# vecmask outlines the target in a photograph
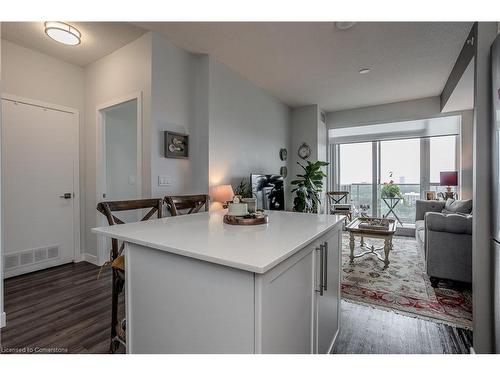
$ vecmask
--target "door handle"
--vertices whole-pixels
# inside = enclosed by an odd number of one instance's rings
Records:
[[[71,199],[72,197],[72,193],[64,193],[63,195],[59,196],[60,198],[67,199]]]
[[[324,267],[324,290],[327,291],[328,277],[328,242],[325,241],[323,245],[324,261],[323,263]]]
[[[316,248],[316,251],[319,251],[320,255],[320,267],[319,265],[320,275],[319,290],[316,290],[316,292],[319,292],[320,296],[323,296],[324,290],[324,275],[323,268],[324,270],[323,252],[323,248],[321,244],[319,248]]]

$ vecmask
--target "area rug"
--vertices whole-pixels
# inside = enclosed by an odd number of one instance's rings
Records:
[[[343,247],[342,266],[343,270],[342,293],[343,298],[351,301],[374,306],[406,315],[430,320],[468,329],[472,329],[472,297],[470,286],[450,282],[440,281],[437,288],[432,287],[429,278],[425,273],[424,260],[418,251],[416,241],[409,237],[393,237],[393,249],[390,254],[390,264],[387,270],[383,268],[384,264],[373,253],[354,259],[354,264],[349,264],[349,235],[344,232],[342,241]],[[383,240],[366,238],[366,242],[379,247],[383,246]],[[359,247],[359,238],[356,236],[356,243],[355,254],[361,251]]]

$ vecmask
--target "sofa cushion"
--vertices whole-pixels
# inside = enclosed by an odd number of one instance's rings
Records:
[[[471,214],[472,210],[472,200],[455,200],[450,198],[446,201],[444,209],[443,208],[442,213],[449,214],[462,214],[467,215]]]
[[[426,214],[425,219],[426,228],[432,231],[453,233],[460,234],[472,234],[472,215],[450,214],[436,213],[430,212]]]

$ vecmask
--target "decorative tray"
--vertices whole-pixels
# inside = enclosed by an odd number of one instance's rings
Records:
[[[388,230],[389,228],[390,221],[387,219],[369,218],[365,218],[358,224],[358,228],[362,229],[381,230]]]
[[[223,219],[224,223],[232,225],[259,225],[268,223],[269,221],[268,215],[264,214],[251,214],[243,216],[235,216],[226,214]]]

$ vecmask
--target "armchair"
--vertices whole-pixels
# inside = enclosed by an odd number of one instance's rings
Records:
[[[416,235],[417,244],[425,260],[426,271],[431,280],[432,285],[436,286],[440,278],[464,282],[472,282],[472,215],[465,213],[455,213],[449,210],[452,204],[438,201],[417,201],[416,224]]]

